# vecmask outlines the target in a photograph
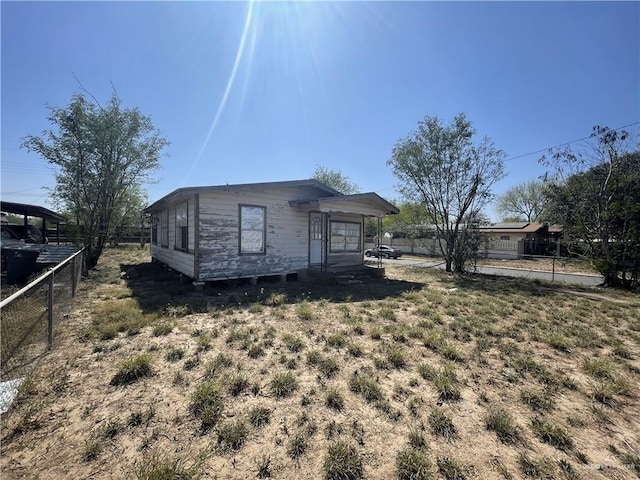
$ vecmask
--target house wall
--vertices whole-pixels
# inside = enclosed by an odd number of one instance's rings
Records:
[[[164,222],[164,215],[168,215],[168,245],[164,247],[162,238],[159,238],[157,244],[151,244],[151,252],[152,258],[163,263],[173,269],[191,278],[195,278],[195,258],[194,254],[195,246],[195,221],[196,197],[193,196],[188,198],[180,200],[172,204],[166,209],[159,213],[160,218],[160,222]],[[188,248],[187,252],[176,250],[176,223],[175,218],[176,206],[187,201],[188,217]]]
[[[258,189],[252,190],[205,193],[199,194],[199,222],[198,279],[202,281],[292,273],[308,267],[308,236],[309,212],[305,209],[289,206],[289,200],[314,199],[312,191],[303,187],[282,189]],[[239,254],[239,209],[240,205],[249,205],[266,207],[266,254]]]

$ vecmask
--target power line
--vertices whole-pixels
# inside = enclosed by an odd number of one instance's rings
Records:
[[[590,139],[593,135],[589,135],[589,136],[568,142],[567,142],[528,153],[509,158],[509,159],[505,160],[505,163],[514,160],[529,156],[534,154],[546,152],[550,150],[573,144],[574,143]],[[613,129],[611,130],[616,131],[633,126],[640,124],[640,122],[635,122],[630,124]]]

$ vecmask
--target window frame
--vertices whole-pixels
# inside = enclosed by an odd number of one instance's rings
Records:
[[[189,224],[189,218],[188,220],[189,212],[188,201],[185,201],[175,205],[174,211],[175,229],[174,250],[188,252],[189,238],[188,232]],[[184,208],[184,214],[181,212]]]
[[[159,239],[161,248],[169,248],[169,209],[161,211],[159,219],[160,237]]]
[[[159,222],[158,215],[154,214],[152,215],[151,216],[151,241],[152,245],[158,245],[159,231],[160,226]]]
[[[244,204],[238,204],[238,252],[240,256],[251,255],[266,255],[267,245],[267,207],[262,205]],[[262,229],[261,227],[262,237],[261,241],[262,245],[260,250],[251,250],[243,251],[244,248],[243,243],[243,231],[252,232],[257,232],[257,229],[243,229],[243,209],[260,209],[262,213]]]
[[[362,253],[362,237],[363,231],[361,222],[357,222],[342,220],[331,220],[329,227],[329,253]],[[349,244],[348,238],[354,238],[353,235],[347,235],[347,225],[354,225],[358,227],[357,246],[356,250],[347,248]],[[335,243],[334,238],[339,236],[339,234],[334,234],[334,226],[336,227],[340,224],[344,225],[344,244],[344,248],[338,249],[334,247]]]

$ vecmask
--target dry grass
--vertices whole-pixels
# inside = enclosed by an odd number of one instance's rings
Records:
[[[214,472],[219,478],[604,478],[637,479],[639,467],[640,298],[626,293],[574,287],[576,294],[565,287],[505,278],[447,276],[444,272],[388,266],[386,278],[347,288],[298,284],[251,286],[240,284],[211,287],[200,293],[148,261],[148,255],[133,248],[110,250],[81,287],[75,309],[61,327],[58,344],[22,389],[11,413],[3,416],[0,458],[3,478],[207,478]]]

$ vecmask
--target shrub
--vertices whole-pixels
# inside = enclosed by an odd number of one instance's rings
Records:
[[[337,441],[330,444],[324,457],[323,464],[324,478],[327,480],[355,480],[363,478],[364,474],[362,458],[356,448],[345,442]]]
[[[127,359],[121,366],[118,372],[111,379],[110,384],[114,386],[125,385],[133,383],[142,378],[150,376],[153,374],[151,366],[151,356],[147,354],[143,354],[138,356]]]

